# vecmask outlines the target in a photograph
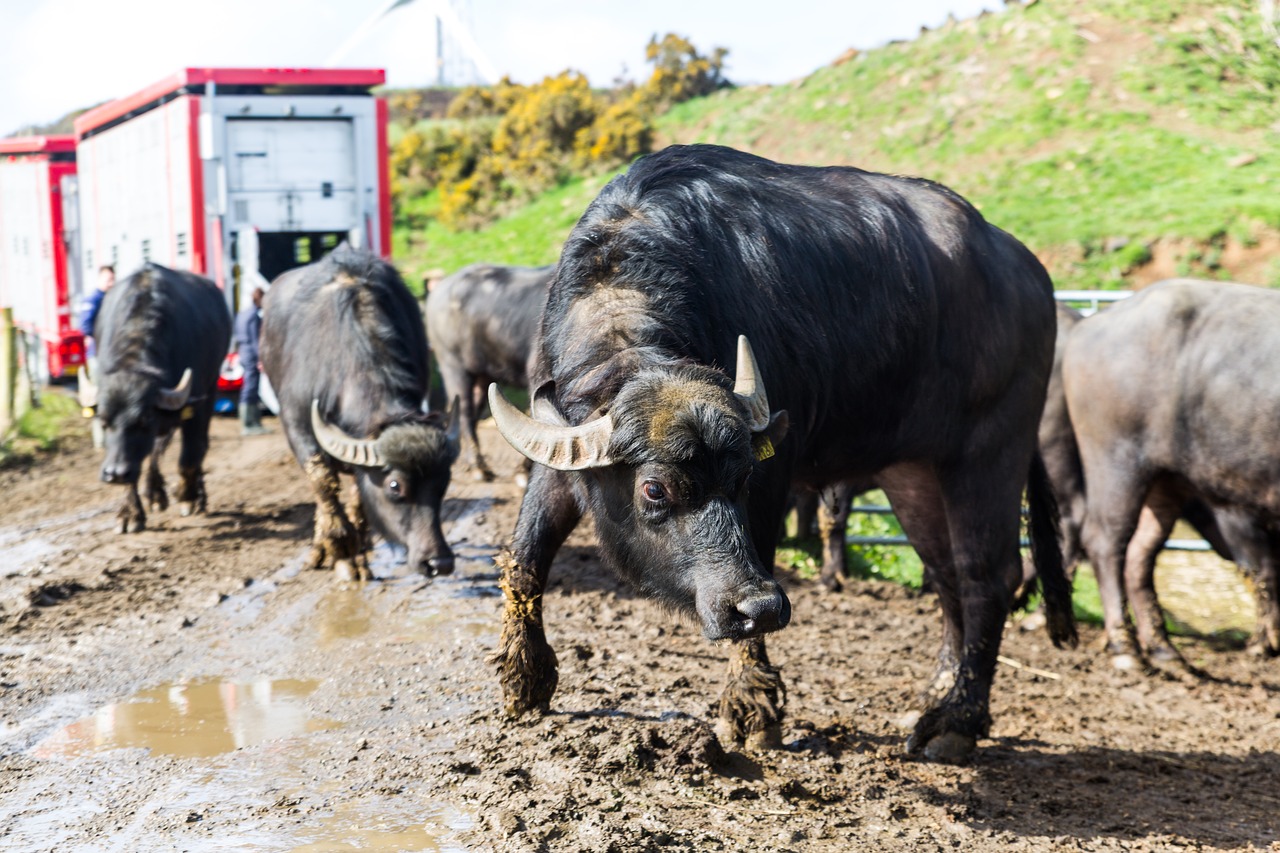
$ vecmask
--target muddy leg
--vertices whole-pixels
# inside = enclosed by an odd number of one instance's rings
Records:
[[[129,483],[126,487],[126,495],[117,514],[121,533],[140,532],[146,528],[146,514],[140,499],[136,483]]]
[[[160,462],[173,433],[158,438],[154,448],[148,460],[144,497],[145,505],[153,512],[167,510],[169,503],[164,480],[160,470]]]
[[[763,637],[736,642],[730,658],[728,680],[720,700],[720,713],[725,739],[734,742],[746,742],[750,748],[781,748],[780,724],[785,696],[785,689],[779,670],[769,662]]]
[[[358,485],[353,480],[348,489],[344,509],[355,533],[354,557],[352,561],[356,577],[343,579],[372,580],[372,574],[368,566],[369,533],[369,524],[363,509]]]
[[[1250,652],[1271,657],[1280,655],[1280,605],[1277,581],[1280,574],[1280,554],[1277,549],[1280,537],[1270,533],[1268,537],[1268,547],[1262,557],[1260,568],[1255,575],[1255,592],[1257,608],[1257,620],[1255,632],[1248,647]]]
[[[845,546],[850,504],[854,494],[853,488],[843,484],[828,488],[822,492],[818,508],[818,526],[823,545],[823,562],[820,580],[826,588],[832,591],[842,590],[844,577],[848,577]]]
[[[317,454],[309,458],[304,469],[316,495],[315,527],[312,546],[304,567],[318,569],[332,565],[339,579],[350,580],[358,577],[355,562],[357,547],[357,534],[339,502],[340,483],[337,471],[323,454]]]
[[[1154,572],[1156,560],[1178,516],[1182,501],[1161,484],[1156,484],[1150,491],[1139,514],[1137,525],[1127,547],[1124,568],[1124,581],[1140,648],[1152,664],[1158,666],[1168,665],[1184,671],[1188,666],[1170,642],[1164,627],[1163,613],[1159,605],[1154,586]]]
[[[489,661],[497,666],[506,712],[514,718],[534,710],[547,711],[558,682],[558,666],[556,655],[547,642],[542,622],[542,603],[551,564],[559,548],[581,518],[569,475],[535,464],[522,504],[512,544],[495,559],[506,601],[500,645]]]
[[[202,469],[198,467],[180,467],[179,472],[179,485],[176,497],[179,504],[179,513],[184,517],[207,511],[207,498]]]
[[[1280,606],[1277,601],[1277,567],[1280,556],[1280,534],[1269,531],[1266,522],[1247,511],[1233,507],[1218,507],[1210,510],[1206,505],[1202,508],[1207,515],[1208,525],[1202,519],[1197,521],[1197,526],[1203,534],[1210,527],[1217,535],[1217,541],[1205,535],[1220,554],[1229,555],[1251,582],[1255,596],[1257,620],[1254,634],[1247,648],[1253,654],[1272,656],[1280,653]]]

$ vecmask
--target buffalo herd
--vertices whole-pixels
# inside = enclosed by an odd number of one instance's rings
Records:
[[[389,262],[347,246],[275,280],[263,304],[262,365],[277,392],[281,427],[317,498],[310,564],[346,579],[366,578],[368,529],[405,548],[411,569],[428,576],[450,574],[455,560],[441,529],[442,505],[456,461],[478,479],[492,479],[474,428],[487,403],[500,434],[531,466],[513,537],[497,558],[506,605],[496,663],[506,711],[513,717],[549,709],[557,684],[557,658],[543,629],[542,600],[556,553],[586,513],[592,515],[601,559],[641,593],[689,616],[709,639],[730,644],[729,672],[719,705],[726,735],[761,747],[778,744],[786,685],[766,652],[766,635],[787,627],[792,605],[773,573],[781,521],[795,495],[821,495],[827,586],[840,587],[845,520],[852,494],[875,487],[885,492],[941,603],[940,646],[906,750],[937,761],[964,761],[990,729],[990,693],[1006,617],[1028,579],[1040,583],[1049,635],[1055,645],[1075,645],[1070,576],[1084,555],[1099,576],[1108,650],[1118,665],[1186,666],[1166,636],[1152,581],[1155,555],[1180,516],[1253,577],[1258,596],[1257,651],[1280,653],[1280,459],[1265,452],[1280,409],[1269,367],[1280,360],[1280,294],[1244,285],[1183,280],[1162,282],[1089,319],[1056,305],[1049,275],[1031,252],[954,192],[936,183],[849,168],[785,165],[720,146],[688,144],[643,157],[605,187],[568,234],[558,264],[538,269],[475,264],[435,285],[422,310]],[[168,506],[158,461],[175,430],[182,434],[177,500],[185,513],[206,507],[202,470],[219,366],[231,332],[223,294],[206,279],[150,264],[110,291],[99,319],[99,358],[81,393],[106,430],[102,479],[130,489],[118,516],[121,532],[143,529],[147,510]],[[431,354],[438,365],[449,406],[431,405]],[[528,390],[528,413],[507,400],[497,383]],[[1024,501],[1031,559],[1019,555]]]

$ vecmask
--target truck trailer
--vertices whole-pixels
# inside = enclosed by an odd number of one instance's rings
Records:
[[[248,304],[252,283],[271,280],[286,270],[315,260],[344,240],[386,256],[390,254],[390,212],[386,134],[386,103],[370,91],[386,79],[381,69],[187,68],[138,92],[90,110],[75,120],[80,208],[78,266],[87,281],[98,266],[111,263],[122,277],[149,261],[206,275],[223,288],[231,311]]]
[[[15,325],[23,332],[26,344],[25,359],[35,381],[72,377],[84,362],[84,338],[75,327],[72,306],[79,291],[77,266],[69,261],[69,243],[76,213],[74,191],[76,167],[75,137],[69,136],[37,136],[0,139],[0,307],[12,307]]]

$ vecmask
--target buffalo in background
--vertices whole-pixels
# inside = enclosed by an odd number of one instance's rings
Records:
[[[279,416],[292,451],[312,484],[317,500],[313,545],[307,563],[313,569],[331,564],[342,579],[368,576],[364,553],[369,523],[386,539],[407,547],[409,566],[425,575],[450,574],[455,558],[441,531],[441,506],[458,450],[456,408],[447,424],[440,413],[424,413],[430,382],[428,349],[421,311],[393,266],[372,254],[341,247],[316,263],[281,274],[263,301],[262,361],[280,402]],[[352,473],[355,483],[344,506],[340,498],[339,473]]]
[[[81,376],[81,403],[94,408],[104,431],[105,457],[100,471],[103,482],[127,485],[126,497],[118,513],[121,532],[144,530],[147,517],[137,486],[144,462],[150,457],[143,493],[147,510],[162,511],[169,505],[159,462],[175,430],[181,434],[177,499],[182,515],[205,511],[207,502],[202,467],[207,450],[219,370],[230,342],[231,318],[221,291],[208,278],[150,263],[112,287],[105,296],[95,324],[98,352],[96,373]]]
[[[485,404],[485,390],[491,382],[527,389],[530,363],[554,265],[534,268],[479,263],[468,266],[439,282],[428,294],[425,305],[428,338],[442,378],[446,399],[460,399],[460,424],[465,464],[477,479],[492,480],[495,476],[482,456],[476,432],[476,423]]]
[[[1080,539],[1099,580],[1109,652],[1119,667],[1131,667],[1139,650],[1151,664],[1188,667],[1167,637],[1153,582],[1155,559],[1180,515],[1188,517],[1220,554],[1239,563],[1253,577],[1258,604],[1258,621],[1252,648],[1270,654],[1280,653],[1280,607],[1277,603],[1277,568],[1280,560],[1280,454],[1275,449],[1276,424],[1280,423],[1280,386],[1274,376],[1280,358],[1280,294],[1244,284],[1175,279],[1157,283],[1079,325],[1067,336],[1062,362],[1063,393],[1083,480],[1083,507],[1071,504],[1065,517],[1083,520]],[[1125,601],[1132,607],[1138,648],[1126,625]],[[1075,537],[1069,525],[1064,536],[1070,552]]]
[[[954,193],[934,183],[852,169],[789,166],[718,146],[674,146],[639,160],[595,199],[566,241],[549,294],[534,375],[533,418],[521,414],[490,387],[490,402],[501,433],[535,464],[510,548],[498,557],[507,604],[497,662],[508,711],[517,714],[547,706],[557,684],[556,659],[542,628],[541,601],[554,555],[584,513],[590,509],[604,560],[642,592],[697,617],[707,638],[738,640],[720,713],[733,736],[775,740],[781,715],[782,677],[768,661],[763,634],[786,626],[791,607],[771,573],[780,524],[792,483],[814,489],[845,481],[869,482],[885,491],[942,600],[943,638],[936,673],[922,695],[924,709],[907,747],[940,760],[963,760],[990,728],[989,695],[1006,614],[1022,575],[1018,549],[1020,496],[1028,486],[1032,536],[1055,642],[1075,642],[1069,588],[1063,575],[1047,478],[1036,454],[1036,432],[1052,362],[1055,331],[1052,283],[1034,255]]]

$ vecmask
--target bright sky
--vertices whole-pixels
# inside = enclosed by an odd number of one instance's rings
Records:
[[[323,65],[386,0],[219,0],[213,4],[173,0],[0,0],[0,136],[27,124],[50,122],[71,110],[131,93],[185,66],[253,66],[302,67]],[[849,47],[865,48],[916,35],[921,25],[939,26],[951,12],[960,19],[1004,7],[999,0],[645,0],[453,0],[469,17],[476,42],[498,73],[527,84],[569,68],[586,73],[593,84],[603,86],[620,76],[639,78],[647,73],[642,50],[651,35],[673,32],[689,38],[701,53],[727,47],[726,76],[735,83],[780,83],[799,78],[832,61]],[[339,63],[350,67],[386,67],[390,86],[409,86],[433,83],[435,30],[426,0],[417,0],[388,13]]]

